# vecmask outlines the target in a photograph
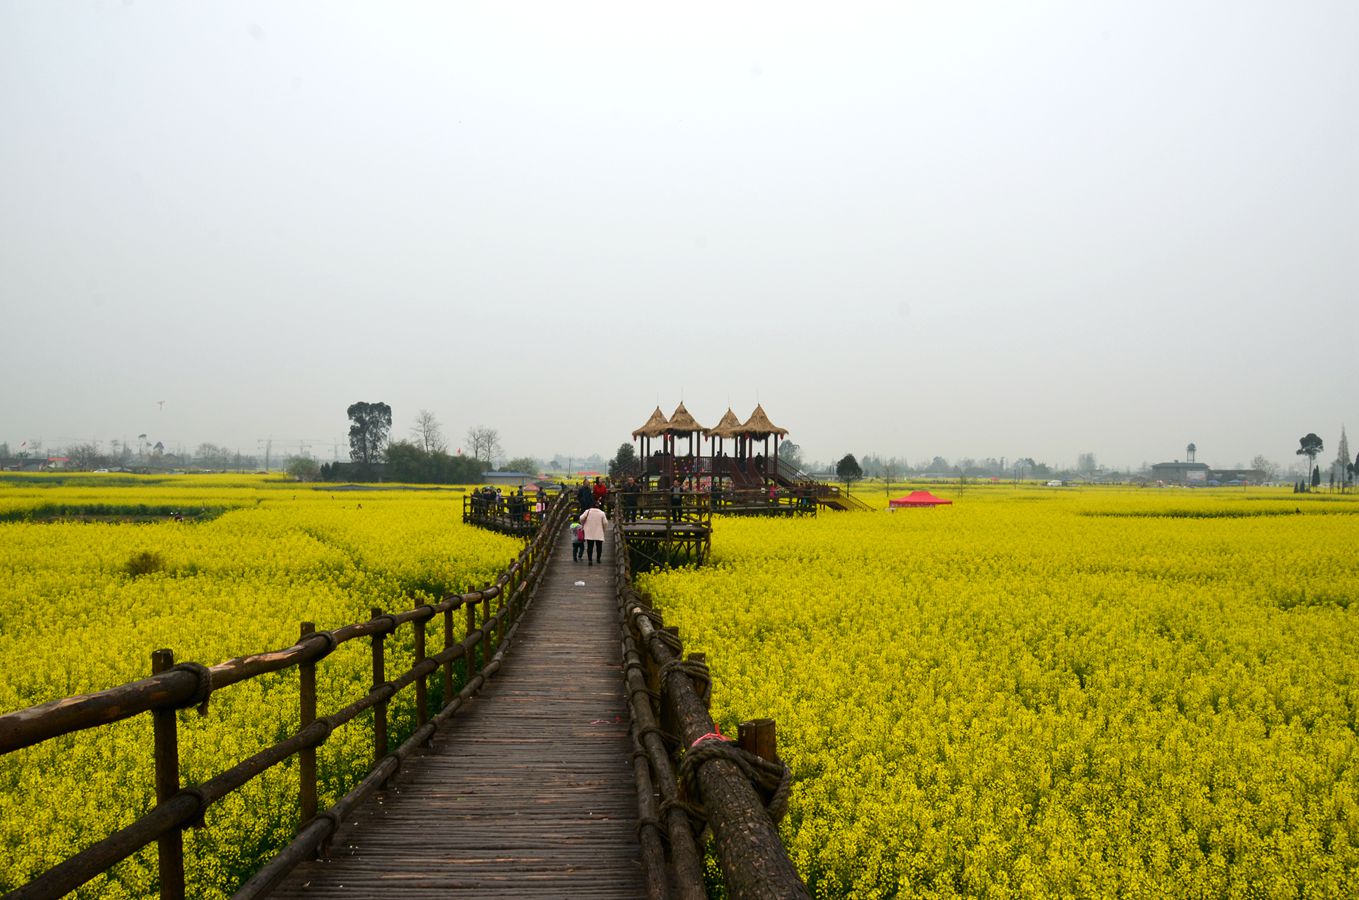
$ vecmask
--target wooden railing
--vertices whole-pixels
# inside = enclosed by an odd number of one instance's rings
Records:
[[[777,487],[773,489],[743,489],[718,491],[713,493],[713,506],[716,513],[730,515],[789,516],[804,515],[816,515],[817,509],[816,495],[813,488],[804,486],[790,487]]]
[[[854,511],[872,511],[873,507],[857,497],[850,494],[847,489],[841,489],[839,485],[817,483],[816,496],[819,502],[845,510]]]
[[[721,736],[707,709],[712,685],[702,653],[685,656],[677,629],[664,627],[661,617],[633,587],[622,528],[613,528],[615,571],[625,683],[632,718],[633,772],[638,798],[639,834],[649,900],[705,898],[702,832],[711,827],[715,852],[723,874],[727,895],[733,898],[810,898],[779,837],[777,822],[785,811],[791,786],[791,772],[778,760],[774,723],[766,718],[739,724],[739,744]]]
[[[192,663],[176,664],[169,649],[154,652],[151,677],[103,691],[62,699],[0,716],[0,756],[63,735],[150,713],[153,719],[156,806],[132,824],[90,846],[7,896],[14,898],[55,898],[66,894],[151,843],[157,843],[160,890],[162,898],[185,897],[182,830],[202,823],[206,809],[270,768],[298,755],[301,826],[296,838],[239,889],[235,898],[264,897],[296,864],[315,855],[332,837],[342,819],[359,803],[395,775],[404,759],[429,740],[500,668],[521,617],[528,605],[569,511],[565,498],[559,498],[548,511],[546,525],[491,586],[393,614],[374,609],[372,619],[321,632],[304,621],[298,642],[287,648],[229,660],[210,667]],[[205,709],[210,695],[231,685],[295,666],[299,668],[301,720],[299,731],[202,783],[189,786],[180,783],[176,710],[198,706]],[[337,729],[371,708],[373,715],[373,765],[367,776],[332,807],[317,812],[316,749]],[[325,717],[316,717],[316,665],[340,645],[366,636],[371,640],[373,678],[370,693]],[[395,750],[388,747],[386,707],[399,690],[415,685],[416,730]],[[406,624],[414,625],[414,665],[393,679],[386,671],[384,640]],[[424,624],[442,615],[443,650],[428,655]],[[431,715],[428,699],[429,679],[442,672],[442,706]],[[467,616],[463,640],[454,641],[454,613],[461,608]],[[467,676],[461,689],[454,694],[454,661],[463,660]]]
[[[529,535],[535,533],[542,523],[557,495],[545,496],[543,504],[539,502],[536,493],[486,496],[474,492],[463,497],[463,522],[507,534],[516,535]]]
[[[619,490],[613,495],[617,501],[617,514],[624,521],[664,521],[706,526],[710,525],[712,512],[712,498],[708,492],[683,491],[641,490],[631,493]]]

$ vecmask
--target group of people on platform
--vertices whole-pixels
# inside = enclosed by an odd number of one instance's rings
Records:
[[[517,521],[530,521],[530,510],[540,515],[546,509],[546,496],[543,487],[537,487],[535,496],[531,499],[524,491],[522,486],[508,495],[503,495],[500,489],[487,486],[474,491],[471,496],[472,515],[481,517],[503,515]]]

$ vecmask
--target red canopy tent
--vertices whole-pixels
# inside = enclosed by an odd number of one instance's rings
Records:
[[[950,505],[952,500],[940,498],[925,490],[917,490],[904,497],[889,500],[889,509],[895,509],[901,507],[932,507],[940,505]]]

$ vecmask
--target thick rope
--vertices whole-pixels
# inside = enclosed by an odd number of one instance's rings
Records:
[[[213,690],[211,672],[206,666],[192,662],[184,662],[171,667],[170,671],[185,671],[194,675],[198,681],[193,695],[184,701],[179,708],[188,708],[197,706],[200,715],[206,715],[210,696]]]
[[[650,608],[639,605],[633,605],[630,609],[632,616],[645,618],[652,622],[658,629],[664,625],[663,618],[661,614]]]
[[[693,744],[682,759],[678,776],[680,784],[680,797],[686,799],[685,807],[692,817],[705,824],[708,817],[702,804],[693,802],[701,797],[698,781],[698,773],[703,764],[714,759],[722,759],[736,766],[758,792],[772,821],[777,825],[786,813],[792,785],[791,771],[786,764],[771,762],[744,750],[732,741],[706,736]]]
[[[712,682],[711,675],[706,663],[698,660],[685,660],[673,659],[662,666],[660,672],[660,680],[663,685],[668,674],[674,671],[680,672],[688,676],[693,682],[699,697],[705,708],[709,708],[711,704]]]

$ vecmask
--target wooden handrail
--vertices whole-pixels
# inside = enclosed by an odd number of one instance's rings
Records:
[[[0,756],[75,731],[98,727],[149,711],[157,717],[157,806],[131,824],[76,854],[7,896],[14,898],[53,898],[63,896],[152,842],[160,842],[161,897],[184,897],[182,847],[177,839],[181,829],[200,822],[207,808],[273,766],[324,743],[333,731],[369,709],[380,709],[404,687],[421,684],[442,666],[449,686],[453,659],[468,661],[468,678],[456,696],[443,695],[444,706],[431,718],[421,709],[422,723],[398,749],[388,752],[384,737],[375,740],[375,762],[368,776],[334,806],[303,822],[296,839],[242,887],[237,896],[254,897],[271,888],[299,862],[318,851],[351,808],[391,778],[407,756],[430,739],[500,667],[518,623],[547,564],[569,507],[561,496],[544,518],[545,525],[491,586],[397,613],[376,612],[372,618],[327,632],[310,632],[305,622],[298,642],[284,649],[235,658],[210,667],[191,664],[174,666],[170,651],[156,651],[156,675],[102,691],[59,700],[0,716]],[[365,636],[373,639],[376,662],[382,639],[404,624],[424,622],[445,613],[445,648],[437,654],[419,654],[411,668],[389,681],[383,673],[365,696],[328,716],[304,722],[297,732],[200,784],[180,788],[175,735],[176,709],[206,705],[213,692],[235,683],[294,666],[311,665],[330,654],[339,644]],[[451,613],[460,606],[468,610],[468,629],[461,641],[452,642]],[[303,766],[300,796],[303,808],[315,794],[315,768]],[[480,672],[475,664],[478,647],[482,655]],[[491,633],[498,637],[491,656]],[[478,605],[482,612],[480,625],[475,622]],[[493,613],[489,602],[501,600]]]
[[[664,821],[650,812],[652,805],[639,797],[639,815],[643,824],[643,858],[648,868],[648,890],[651,897],[666,896],[664,873],[655,871],[654,851],[648,852],[647,833],[670,839],[678,892],[685,899],[704,896],[702,878],[686,816],[679,804],[673,766],[658,732],[658,718],[651,708],[652,687],[643,681],[641,671],[649,671],[661,688],[662,718],[668,717],[687,753],[712,738],[717,729],[683,665],[677,633],[659,626],[660,615],[643,602],[632,584],[625,539],[620,528],[614,528],[616,590],[619,599],[625,681],[633,715],[633,736],[648,756],[665,812]],[[811,898],[783,846],[778,830],[751,782],[736,764],[720,757],[709,759],[697,768],[696,780],[707,820],[729,895],[734,898]],[[639,795],[652,787],[638,775]],[[762,740],[768,740],[769,728],[762,728]],[[643,645],[648,659],[643,659],[637,644]]]

